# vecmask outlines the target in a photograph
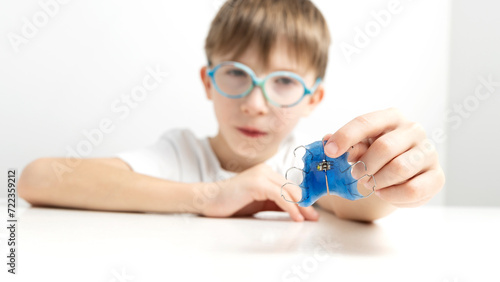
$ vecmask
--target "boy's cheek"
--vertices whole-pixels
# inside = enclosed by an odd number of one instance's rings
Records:
[[[287,115],[289,116],[274,117],[276,118],[270,120],[268,124],[269,126],[268,130],[271,134],[276,140],[272,140],[278,143],[280,143],[289,133],[293,131],[299,120],[295,115]]]
[[[301,118],[304,118],[309,116],[312,112],[312,110],[306,109],[308,110],[304,110],[301,115]]]
[[[310,97],[307,97],[307,101],[305,98],[302,104],[301,102],[300,116],[302,118],[307,117],[312,113],[315,108],[316,104],[311,104]]]
[[[214,111],[215,109],[217,115],[225,116],[230,114],[230,112],[234,110],[235,106],[234,100],[227,98],[226,98],[221,95],[216,93],[212,93],[212,102],[214,105]]]
[[[302,100],[299,104],[292,108],[289,109],[291,109],[288,115],[289,115],[289,118],[294,120],[298,122],[300,119],[305,117],[309,116],[312,111],[310,107],[309,106],[308,102],[305,98],[303,102]]]

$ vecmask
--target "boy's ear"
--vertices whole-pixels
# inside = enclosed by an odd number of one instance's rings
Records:
[[[305,113],[304,112],[304,117],[307,116],[309,116],[311,113],[316,107],[323,99],[324,95],[324,88],[322,84],[320,84],[317,88],[316,90],[309,100],[308,104],[307,105],[307,109]]]
[[[206,93],[207,99],[212,100],[211,87],[212,87],[210,78],[207,73],[207,66],[203,66],[200,71],[200,76]]]

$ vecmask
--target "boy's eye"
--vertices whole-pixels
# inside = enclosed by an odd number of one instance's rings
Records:
[[[291,85],[295,83],[296,81],[293,79],[285,77],[280,77],[276,79],[275,82],[283,85]]]
[[[235,69],[230,69],[232,70],[228,70],[227,73],[228,74],[232,76],[246,76],[246,74],[243,70]]]

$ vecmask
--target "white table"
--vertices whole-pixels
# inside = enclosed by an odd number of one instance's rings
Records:
[[[500,208],[459,208],[423,207],[415,209],[403,209],[373,224],[365,224],[340,220],[327,212],[321,211],[320,222],[293,223],[285,213],[271,212],[260,213],[253,218],[240,218],[218,219],[176,214],[149,214],[104,212],[27,207],[19,209],[18,252],[18,276],[6,274],[6,264],[2,262],[0,281],[214,281],[434,281],[439,282],[500,281]],[[2,228],[0,235],[3,261],[6,253],[6,229]]]

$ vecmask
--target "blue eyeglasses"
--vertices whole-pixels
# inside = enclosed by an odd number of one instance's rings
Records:
[[[265,97],[272,105],[283,108],[290,107],[297,105],[306,95],[313,94],[321,81],[321,78],[317,78],[315,83],[310,89],[306,86],[304,80],[298,75],[292,72],[284,71],[280,71],[274,72],[261,79],[256,76],[252,69],[242,63],[227,61],[219,64],[212,69],[208,70],[207,72],[213,83],[217,91],[222,95],[226,97],[235,99],[244,97],[250,93],[255,86],[260,87]]]

